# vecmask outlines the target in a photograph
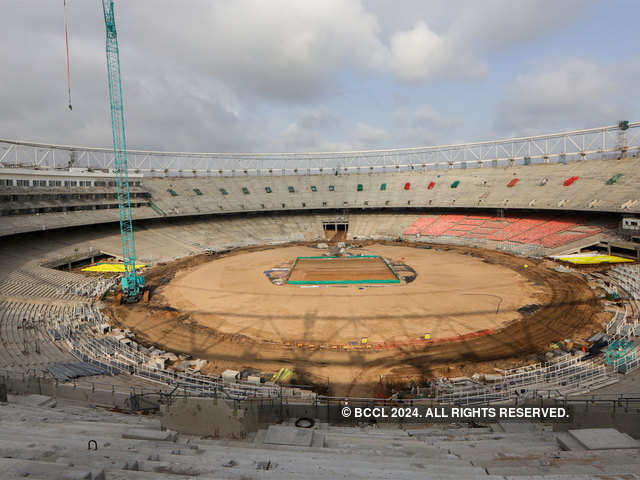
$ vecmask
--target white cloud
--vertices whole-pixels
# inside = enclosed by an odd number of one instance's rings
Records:
[[[492,53],[508,49],[544,36],[561,26],[565,26],[586,13],[588,4],[579,0],[566,0],[554,3],[551,9],[547,0],[521,0],[509,2],[494,0],[450,2],[446,1],[419,2],[410,9],[412,18],[418,18],[417,22],[390,33],[390,51],[388,63],[389,69],[398,79],[411,82],[439,79],[451,79],[466,80],[484,77],[489,71],[486,57]],[[373,3],[378,15],[396,15],[388,10],[389,5]],[[440,25],[437,30],[433,30],[432,24]],[[405,14],[405,23],[411,18]]]
[[[336,113],[330,111],[324,107],[320,107],[313,110],[307,110],[300,114],[298,118],[279,133],[270,146],[272,150],[283,151],[343,151],[382,148],[390,138],[390,134],[383,128],[363,122],[356,122],[350,125],[346,124]]]
[[[381,68],[384,58],[385,48],[378,36],[379,29],[377,19],[363,8],[358,0],[325,0],[318,2],[279,0],[223,0],[201,3],[198,9],[183,9],[191,11],[183,22],[175,22],[175,28],[182,29],[184,24],[199,25],[185,35],[178,31],[161,41],[179,42],[171,48],[182,50],[193,68],[223,79],[235,87],[269,97],[285,99],[307,99],[323,93],[341,68],[369,69]],[[149,11],[158,9],[154,3],[146,6]]]
[[[287,125],[285,129],[279,133],[270,145],[272,150],[279,151],[292,151],[296,152],[305,151],[324,151],[348,149],[349,145],[344,143],[331,141],[330,139],[335,133],[336,128],[340,123],[340,118],[335,114],[323,107],[316,108],[318,109],[304,111],[295,121]]]
[[[477,78],[483,76],[487,73],[487,66],[472,55],[470,49],[465,49],[456,50],[448,39],[431,31],[424,21],[420,21],[413,29],[396,33],[391,39],[391,48],[390,69],[398,78],[408,81],[417,81],[438,78]]]
[[[455,117],[446,117],[430,105],[421,105],[415,108],[405,107],[401,107],[396,110],[393,115],[395,126],[396,137],[402,145],[409,146],[427,146],[440,144],[450,138],[453,131],[465,124],[462,119]]]
[[[546,36],[554,29],[570,24],[585,7],[574,0],[553,3],[541,0],[495,1],[404,0],[399,4],[382,0],[329,0],[318,2],[287,0],[190,0],[188,7],[173,0],[141,0],[116,4],[116,19],[119,34],[128,142],[130,148],[224,151],[322,150],[432,144],[450,141],[449,131],[456,129],[456,137],[466,137],[459,130],[461,122],[443,111],[416,106],[395,112],[394,94],[418,105],[429,100],[406,82],[426,82],[443,79],[472,80],[488,72],[492,53]],[[111,146],[104,51],[104,25],[99,2],[69,2],[73,112],[67,111],[62,4],[41,0],[26,2],[6,2],[0,17],[0,62],[6,66],[0,78],[0,136],[47,142]],[[524,77],[504,97],[500,108],[520,112],[499,128],[514,128],[539,122],[530,99],[518,100],[517,89],[530,88],[532,74]],[[631,68],[628,64],[623,71],[587,73],[616,82]],[[333,92],[343,90],[354,92],[348,102],[338,103]],[[601,88],[586,88],[585,95],[601,95]],[[627,91],[639,82],[621,81]],[[586,102],[602,113],[604,107]],[[332,105],[331,111],[318,105]],[[586,107],[580,115],[589,117]]]
[[[559,130],[586,128],[614,123],[631,113],[633,102],[638,102],[630,94],[639,77],[629,74],[632,70],[621,65],[607,65],[575,59],[547,67],[544,71],[519,75],[505,88],[504,96],[497,105],[495,129],[509,135],[529,135]]]
[[[352,137],[352,143],[355,149],[368,149],[383,148],[387,144],[390,139],[390,135],[385,128],[378,127],[362,122],[357,122],[353,130]]]

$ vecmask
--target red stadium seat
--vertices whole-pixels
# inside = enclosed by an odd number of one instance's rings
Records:
[[[408,235],[419,235],[438,236],[442,235],[478,239],[486,239],[500,241],[507,241],[531,245],[538,245],[549,248],[559,247],[568,243],[600,233],[602,228],[585,226],[584,217],[555,217],[547,215],[534,217],[498,217],[471,215],[442,214],[438,216],[422,217],[416,220],[403,234]]]

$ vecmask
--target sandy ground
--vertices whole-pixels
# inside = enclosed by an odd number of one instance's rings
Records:
[[[416,269],[417,277],[411,284],[369,287],[360,285],[305,287],[290,285],[276,286],[267,279],[263,272],[274,266],[297,257],[318,254],[316,249],[296,246],[224,258],[178,273],[172,282],[157,291],[169,305],[189,314],[200,324],[224,334],[241,335],[254,339],[285,343],[311,343],[321,345],[342,345],[367,337],[369,342],[398,342],[421,338],[428,332],[434,338],[445,338],[491,328],[496,329],[521,316],[516,310],[525,304],[536,303],[544,287],[534,285],[514,270],[500,265],[489,265],[478,258],[451,252],[402,247],[374,246],[361,253],[379,255],[406,263]]]
[[[261,271],[311,251],[305,247],[249,249],[211,258],[204,256],[181,259],[166,265],[157,265],[145,276],[155,290],[150,304],[110,305],[114,324],[135,330],[139,342],[209,360],[207,371],[218,373],[227,368],[255,368],[263,372],[274,372],[283,367],[293,368],[307,379],[328,384],[333,395],[372,396],[380,376],[398,382],[442,376],[470,375],[476,372],[494,372],[494,368],[506,368],[538,360],[537,354],[546,351],[551,343],[567,338],[586,338],[610,318],[580,275],[553,271],[551,262],[521,258],[494,251],[444,246],[438,251],[402,246],[379,246],[365,248],[386,257],[403,261],[418,270],[417,284],[360,289],[333,287],[306,289],[294,286],[274,286],[264,276]],[[370,339],[395,336],[399,338],[422,335],[427,323],[438,336],[502,325],[495,334],[453,342],[378,350],[311,348],[307,342],[303,348],[283,345],[282,340],[297,331],[304,337],[331,340],[369,335]],[[523,317],[515,310],[528,302],[544,305],[534,313]],[[191,297],[185,289],[188,284],[210,306],[195,308]],[[494,314],[498,300],[493,294],[503,297],[499,315]],[[253,335],[275,338],[270,343]],[[170,302],[165,297],[167,290],[173,291]],[[307,305],[302,315],[296,305]],[[342,302],[343,309],[333,307],[335,302]],[[369,312],[365,318],[359,311],[363,309]],[[388,333],[380,336],[379,328]]]

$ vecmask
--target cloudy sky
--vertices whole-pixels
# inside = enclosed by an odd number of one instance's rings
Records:
[[[116,0],[116,18],[119,37],[128,144],[130,148],[181,151],[317,151],[433,145],[555,132],[613,124],[619,119],[640,120],[640,42],[636,36],[640,7],[638,0],[588,1],[584,0],[300,0]],[[63,0],[0,0],[0,138],[107,147],[111,145],[104,46],[104,25],[101,0],[68,0],[73,112],[67,110]]]

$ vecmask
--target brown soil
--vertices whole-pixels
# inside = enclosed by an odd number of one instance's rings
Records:
[[[385,264],[381,258],[366,258],[358,259],[351,257],[349,258],[336,258],[298,259],[293,270],[290,275],[288,280],[293,281],[348,281],[371,280],[397,280],[393,273]]]
[[[567,338],[582,339],[594,331],[609,318],[581,276],[549,270],[553,263],[516,257],[499,252],[460,247],[442,246],[437,251],[397,245],[369,245],[366,252],[402,261],[414,267],[419,274],[415,281],[406,285],[360,289],[356,286],[303,289],[292,286],[275,286],[265,278],[261,270],[252,274],[263,263],[270,266],[300,256],[309,255],[309,249],[302,246],[279,248],[253,248],[214,257],[197,256],[154,267],[146,276],[154,291],[150,305],[111,305],[116,324],[134,330],[142,343],[153,343],[161,348],[209,360],[208,371],[217,373],[227,368],[241,369],[251,367],[267,372],[287,366],[319,383],[329,383],[334,395],[371,395],[381,376],[398,379],[467,375],[477,372],[493,372],[494,367],[505,368],[530,360],[554,342]],[[368,336],[371,342],[414,339],[430,329],[435,338],[461,334],[493,327],[497,333],[458,341],[406,346],[387,349],[363,349],[344,346],[345,340]],[[522,316],[516,309],[530,303],[544,305],[532,314]],[[264,313],[260,318],[250,316],[254,308]],[[503,298],[496,316],[497,296]],[[219,291],[220,284],[226,285],[227,291]]]

